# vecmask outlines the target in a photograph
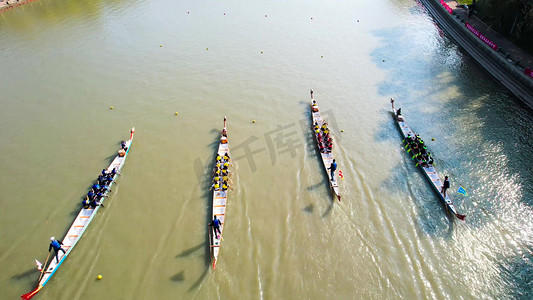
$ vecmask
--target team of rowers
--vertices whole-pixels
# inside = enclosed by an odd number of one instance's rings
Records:
[[[409,148],[408,153],[411,152],[412,156],[413,154],[412,159],[417,159],[419,165],[426,167],[433,165],[433,159],[430,152],[428,152],[423,140],[422,140],[418,134],[413,138],[409,133],[405,140],[406,144],[405,148]]]
[[[115,175],[120,174],[115,167],[114,169],[109,172],[104,168],[101,173],[98,177],[96,181],[92,186],[90,191],[87,194],[85,198],[82,202],[82,206],[86,209],[91,208],[95,208],[100,205],[104,206],[101,202],[104,197],[109,197],[106,193],[111,191],[110,187],[111,183],[115,183],[114,179]],[[118,152],[120,156],[127,151],[126,142],[122,140],[120,149]]]
[[[85,198],[82,202],[82,206],[86,209],[91,208],[95,208],[100,205],[102,205],[102,199],[105,197],[109,197],[107,194],[108,190],[110,193],[110,184],[115,182],[114,179],[115,175],[120,173],[114,168],[111,172],[107,172],[107,170],[103,169],[96,182],[92,185],[91,189],[88,193]]]
[[[230,157],[228,151],[223,155],[217,154],[215,166],[213,172],[213,183],[211,189],[220,190],[226,191],[229,187],[229,181],[230,183],[229,174]],[[227,143],[227,133],[225,129],[221,132],[221,143]]]
[[[332,150],[332,139],[330,135],[329,134],[329,128],[327,127],[328,123],[324,121],[320,126],[316,121],[313,126],[320,151],[320,152],[325,153],[330,153]],[[318,107],[315,101],[313,100],[312,108],[313,112],[318,112]]]

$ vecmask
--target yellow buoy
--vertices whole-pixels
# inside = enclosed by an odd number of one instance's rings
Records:
[[[114,109],[114,107],[112,106],[110,106],[110,109]]]
[[[175,111],[175,115],[178,115],[180,113],[176,112]]]
[[[209,48],[206,48],[206,50],[209,50]]]
[[[435,141],[435,138],[432,138],[432,141]]]
[[[322,59],[324,56],[321,56]]]
[[[263,53],[263,51],[260,52]]]
[[[159,46],[162,47],[162,45]]]
[[[343,128],[342,130],[341,128],[341,132],[344,132]]]
[[[97,278],[99,280],[101,280],[103,278],[102,275],[98,275]]]
[[[256,123],[256,120],[253,120],[252,123]]]

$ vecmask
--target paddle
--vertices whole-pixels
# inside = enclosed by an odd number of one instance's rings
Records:
[[[466,216],[464,215],[463,215],[456,213],[456,217],[460,220],[464,221]]]
[[[39,283],[41,279],[44,274],[45,271],[47,267],[47,263],[51,254],[51,251],[49,251],[49,253],[47,257],[43,266],[44,266],[41,271],[41,274],[38,280]]]

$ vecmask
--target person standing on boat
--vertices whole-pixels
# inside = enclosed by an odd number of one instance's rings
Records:
[[[214,234],[218,240],[220,237],[220,235],[217,235],[217,230],[219,234],[221,234],[220,227],[221,223],[219,219],[218,220],[216,214],[210,225],[211,226],[213,227]]]
[[[448,177],[449,176],[445,176],[445,178],[444,183],[442,187],[441,192],[444,196],[445,198],[446,196],[446,190],[450,187],[450,183]]]
[[[331,174],[331,181],[335,181],[334,177],[335,175],[335,171],[337,168],[337,162],[336,164],[335,160],[334,158],[329,168],[327,169],[330,170]]]
[[[50,238],[51,242],[49,248],[49,253],[53,248],[55,252],[56,262],[59,263],[58,256],[59,251],[62,251],[65,255],[66,251],[60,246],[64,244],[61,241],[55,240],[55,236]]]

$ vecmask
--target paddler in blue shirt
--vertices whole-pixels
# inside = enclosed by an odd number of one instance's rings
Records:
[[[219,238],[220,240],[220,235],[217,235],[217,230],[219,234],[221,234],[220,227],[221,223],[219,219],[218,220],[216,214],[210,225],[211,226],[213,227],[214,234],[218,240]]]
[[[53,248],[55,252],[56,262],[59,263],[58,256],[58,252],[61,251],[65,254],[67,252],[60,246],[64,244],[60,241],[55,240],[55,236],[50,238],[51,242],[49,248],[49,253]]]

